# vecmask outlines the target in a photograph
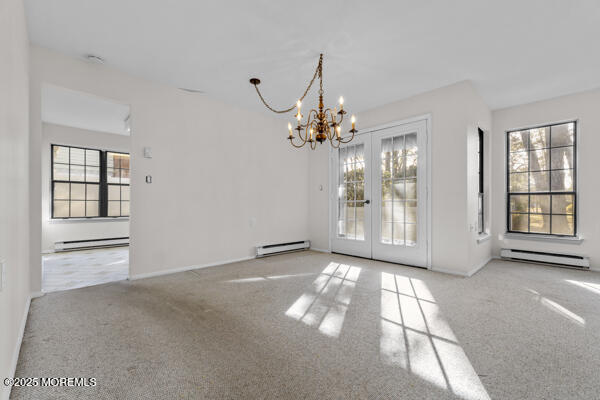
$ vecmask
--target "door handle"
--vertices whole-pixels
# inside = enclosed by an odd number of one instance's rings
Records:
[[[366,204],[370,204],[370,200],[364,200],[365,205]]]

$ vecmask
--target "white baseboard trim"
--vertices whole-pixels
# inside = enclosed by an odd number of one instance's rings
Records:
[[[433,267],[429,269],[429,271],[436,272],[438,272],[453,275],[463,277],[468,277],[467,273],[459,272],[442,268]]]
[[[492,257],[489,257],[489,258],[485,260],[474,268],[468,272],[463,272],[441,268],[434,267],[429,269],[430,271],[444,273],[457,276],[464,277],[470,277],[472,276],[481,269],[489,263],[492,259]]]
[[[188,271],[193,270],[200,269],[217,266],[250,260],[256,258],[253,256],[249,256],[241,258],[234,259],[199,265],[195,265],[176,268],[147,273],[132,275],[129,276],[129,280],[137,280],[150,278]]]
[[[330,255],[331,251],[326,249],[322,249],[311,247],[310,250],[323,253],[329,253]]]
[[[19,328],[19,335],[16,342],[12,357],[10,370],[9,377],[14,379],[15,375],[17,366],[21,347],[23,339],[28,315],[32,298],[34,298],[32,294],[27,298],[22,319],[21,324]],[[10,397],[12,387],[9,387],[7,391],[5,392],[6,396],[5,398],[8,400]]]
[[[467,275],[469,277],[473,276],[476,273],[484,267],[491,261],[493,257],[491,256],[485,260],[470,271]]]
[[[32,299],[41,297],[45,295],[45,292],[33,292],[32,294],[31,292],[30,298]]]

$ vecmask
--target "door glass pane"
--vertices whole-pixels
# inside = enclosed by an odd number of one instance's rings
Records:
[[[353,146],[348,146],[338,150],[339,161],[338,166],[339,170],[338,197],[338,209],[337,232],[338,237],[355,240],[365,240],[364,202],[365,197],[364,188],[364,144],[358,144]],[[125,182],[123,174],[121,175],[122,181]]]
[[[416,245],[417,204],[417,187],[418,151],[416,134],[412,133],[384,139],[381,141],[382,148],[380,156],[382,173],[380,182],[382,193],[380,216],[381,227],[380,238],[381,243],[397,245]],[[407,203],[407,199],[412,200]]]
[[[406,199],[413,200],[417,199],[417,183],[416,179],[407,179],[406,182]]]
[[[416,223],[417,221],[417,202],[415,201],[407,201],[406,203],[405,214],[406,222],[411,223]]]
[[[397,201],[406,199],[405,186],[405,181],[403,180],[397,180],[393,182],[393,200]]]
[[[405,226],[403,222],[395,222],[392,224],[393,228],[393,244],[396,245],[404,245],[405,243],[405,237],[404,226]]]
[[[355,209],[356,215],[355,224],[356,236],[356,240],[365,240],[365,231],[364,233],[365,222],[364,218],[365,208],[364,203],[357,203]]]
[[[392,242],[392,223],[390,222],[383,222],[381,225],[381,242],[387,244],[391,244]]]
[[[415,224],[405,224],[405,242],[406,246],[415,246],[417,243],[417,225]]]

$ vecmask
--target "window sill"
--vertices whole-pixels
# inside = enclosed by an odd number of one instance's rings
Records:
[[[579,244],[583,242],[584,238],[580,235],[573,237],[563,237],[548,235],[533,235],[514,233],[504,233],[504,239],[511,240],[523,240],[540,241],[547,242],[566,243]]]
[[[480,244],[485,242],[489,240],[490,240],[491,236],[489,233],[483,233],[479,235],[477,239],[477,243]]]
[[[51,224],[76,223],[83,223],[106,222],[114,222],[129,221],[129,217],[97,217],[93,218],[77,218],[59,219],[61,218],[54,219],[50,219],[47,221]]]

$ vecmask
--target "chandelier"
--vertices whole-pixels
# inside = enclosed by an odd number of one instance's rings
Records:
[[[322,74],[323,54],[320,54],[319,62],[313,77],[306,89],[295,105],[283,110],[276,110],[267,103],[258,88],[260,81],[257,77],[250,79],[250,83],[255,87],[258,95],[265,106],[270,110],[276,113],[281,114],[289,112],[296,109],[297,126],[293,128],[291,123],[288,123],[288,128],[289,134],[288,139],[293,146],[298,148],[302,147],[308,143],[311,149],[315,150],[317,142],[322,143],[328,139],[333,147],[337,148],[343,143],[348,143],[353,139],[357,131],[355,128],[355,115],[351,116],[351,129],[349,130],[350,136],[343,138],[341,134],[341,125],[347,112],[343,108],[344,101],[343,97],[339,97],[339,112],[336,108],[324,108],[323,97],[323,78]],[[312,109],[308,112],[306,122],[302,123],[303,116],[301,112],[302,102],[318,76],[320,85],[318,109]],[[294,130],[298,132],[294,135]]]

